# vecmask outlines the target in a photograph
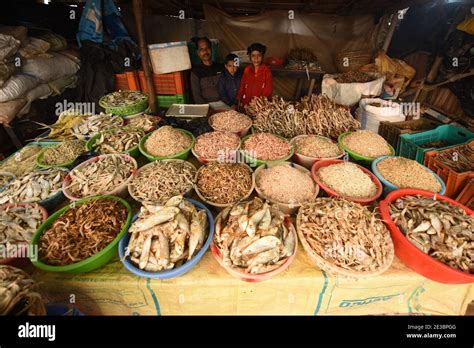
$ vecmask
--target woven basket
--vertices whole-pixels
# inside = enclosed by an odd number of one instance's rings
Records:
[[[370,50],[358,50],[352,51],[340,52],[336,54],[334,62],[337,68],[341,73],[360,69],[363,66],[371,63],[373,55]],[[345,64],[348,58],[348,66]]]

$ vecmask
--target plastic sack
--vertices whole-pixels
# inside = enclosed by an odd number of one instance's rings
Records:
[[[24,98],[21,98],[17,99],[2,103],[0,103],[0,124],[8,124],[15,118],[26,103],[28,101]]]
[[[21,69],[22,73],[35,77],[42,82],[46,83],[63,77],[75,74],[79,68],[78,64],[65,56],[54,52],[52,58],[38,58],[26,60]]]
[[[471,16],[462,22],[458,24],[456,28],[461,31],[465,32],[471,35],[474,35],[474,15]]]
[[[35,35],[36,37],[49,43],[50,45],[49,51],[53,52],[65,50],[68,47],[66,39],[62,36],[53,32],[48,32],[38,36]]]
[[[322,94],[327,96],[337,104],[348,106],[352,106],[358,103],[363,96],[370,97],[375,97],[381,94],[384,81],[385,81],[385,77],[379,74],[372,74],[375,79],[372,81],[364,83],[340,83],[335,80],[339,75],[326,74],[323,78],[322,85]]]
[[[15,67],[14,63],[10,62],[1,62],[0,60],[0,87],[2,87],[7,80],[15,73]]]
[[[26,101],[26,103],[18,112],[17,116],[19,117],[24,115],[28,113],[30,110],[32,102],[38,99],[43,99],[49,97],[52,93],[52,91],[48,84],[40,84],[26,93],[25,97]]]
[[[14,37],[16,40],[20,41],[21,44],[25,43],[27,40],[28,33],[28,29],[26,27],[22,26],[12,26],[0,25],[0,33]]]
[[[24,97],[27,92],[38,85],[39,81],[35,78],[30,76],[18,74],[12,77],[6,81],[0,90],[0,103],[6,102],[12,100],[22,97]]]
[[[0,32],[0,61],[3,61],[13,56],[17,51],[20,46],[20,41],[15,39],[13,36],[2,34]]]
[[[405,121],[405,117],[399,104],[394,102],[376,98],[365,98],[360,101],[358,110],[356,112],[361,123],[361,129],[365,129],[377,133],[381,121],[398,122]]]
[[[46,53],[50,48],[50,44],[47,42],[38,38],[30,37],[25,44],[21,46],[19,50],[19,54],[24,58],[28,59],[38,57],[50,58],[52,55]]]
[[[48,83],[49,88],[52,90],[53,95],[59,95],[63,93],[66,88],[76,87],[75,86],[77,82],[78,78],[75,74],[70,76],[66,76]]]

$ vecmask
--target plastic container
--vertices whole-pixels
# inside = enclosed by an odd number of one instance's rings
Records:
[[[297,153],[296,147],[294,145],[294,149],[293,162],[294,162],[305,167],[306,168],[310,170],[315,162],[322,160],[333,159],[337,159],[342,158],[345,154],[345,153],[339,146],[336,142],[328,138],[321,136],[315,136],[318,137],[323,138],[331,141],[335,144],[340,148],[341,154],[337,156],[329,158],[322,158],[307,156]],[[306,137],[310,136],[308,135],[301,135],[294,137],[290,142],[293,146],[297,140]]]
[[[191,69],[191,62],[186,41],[177,41],[179,42],[161,43],[149,45],[148,46],[149,55],[154,74],[163,74],[186,70]]]
[[[288,215],[293,215],[298,211],[302,204],[286,203],[280,202],[270,198],[263,193],[259,188],[257,184],[259,176],[263,173],[261,172],[271,167],[283,163],[274,163],[272,164],[265,164],[261,166],[256,169],[254,174],[255,180],[255,189],[259,197],[273,204],[276,204],[282,212]],[[304,167],[293,163],[287,162],[287,165],[292,167],[307,175],[311,178],[311,172]],[[314,186],[315,192],[311,199],[315,199],[318,195],[319,191],[319,187],[315,182]]]
[[[168,108],[172,106],[174,104],[186,104],[187,100],[187,98],[186,94],[178,94],[174,95],[157,95],[156,98],[159,107],[164,108]]]
[[[145,148],[145,144],[147,140],[152,133],[149,133],[142,138],[139,144],[139,151],[150,161],[169,159],[180,159],[184,160],[188,159],[190,153],[195,144],[195,138],[193,134],[187,130],[175,128],[180,131],[181,131],[187,135],[192,139],[191,145],[186,149],[180,152],[173,155],[167,156],[154,156],[148,153]]]
[[[110,192],[103,193],[105,195],[118,196],[122,197],[126,197],[128,193],[128,184],[136,174],[138,166],[136,160],[132,157],[125,154],[121,154],[126,160],[132,162],[134,167],[131,171],[130,175],[127,180],[117,187]],[[71,180],[70,175],[67,175],[64,180],[62,186],[62,191],[67,198],[73,201],[86,198],[87,197],[75,197],[68,191],[66,187],[70,184]],[[97,162],[108,156],[119,156],[116,154],[108,154],[96,156],[80,164],[72,170],[80,169],[92,163]]]
[[[321,189],[322,189],[327,193],[329,197],[341,197],[350,201],[358,203],[365,205],[369,204],[377,200],[382,194],[383,188],[381,183],[377,177],[373,173],[367,169],[361,166],[356,164],[359,169],[369,176],[376,186],[376,192],[374,196],[367,198],[352,197],[344,196],[339,194],[335,191],[325,185],[319,178],[318,172],[322,167],[326,167],[331,165],[346,162],[342,160],[324,160],[315,163],[311,170],[312,176]]]
[[[424,157],[425,153],[434,150],[438,151],[447,149],[453,146],[462,144],[474,138],[474,133],[466,129],[460,128],[450,125],[442,125],[433,130],[412,134],[401,134],[397,150],[397,155],[416,160],[419,164],[424,164]],[[448,146],[437,148],[432,147],[428,148],[422,148],[421,146],[428,143],[434,142],[441,141],[446,142]]]
[[[439,261],[424,253],[411,243],[399,229],[391,219],[388,205],[399,198],[409,195],[419,195],[446,202],[459,207],[466,211],[470,215],[474,215],[473,211],[448,197],[422,190],[408,189],[402,189],[391,192],[379,205],[382,218],[384,222],[390,230],[395,249],[396,256],[408,267],[417,273],[427,278],[437,282],[451,284],[474,283],[474,274],[469,274],[455,269]]]
[[[8,172],[0,171],[0,176],[3,176],[10,177],[5,185],[1,186],[0,187],[0,192],[2,192],[10,183],[16,179],[16,176],[12,173]]]
[[[110,113],[114,115],[126,116],[138,113],[145,111],[148,107],[148,98],[141,100],[129,105],[125,106],[110,106],[106,104],[104,100],[109,95],[105,95],[99,99],[99,105],[104,108],[106,113]],[[147,97],[146,94],[143,94],[144,97]]]
[[[181,94],[181,95],[185,93],[185,81],[183,72],[173,72],[175,73],[163,74],[153,74],[152,78],[155,91],[155,94],[166,95],[172,95]],[[147,93],[148,91],[145,75],[143,71],[139,71],[138,74],[140,82],[141,90]]]
[[[211,212],[204,204],[195,200],[187,198],[187,200],[197,207],[206,211],[209,229],[207,238],[203,246],[192,258],[192,259],[186,262],[182,265],[173,269],[159,272],[150,272],[142,270],[137,267],[130,261],[128,257],[125,257],[125,249],[127,248],[131,235],[130,233],[126,233],[120,241],[119,244],[119,256],[126,269],[138,276],[146,278],[159,279],[168,279],[180,276],[190,271],[194,267],[195,267],[207,251],[214,235],[214,220]],[[133,218],[134,222],[138,217],[138,212]]]
[[[19,268],[24,269],[30,264],[30,259],[26,256],[27,254],[28,245],[23,245],[25,246],[19,248],[19,256],[18,252],[8,258],[0,258],[0,265],[8,265]],[[41,212],[42,216],[42,224],[48,217],[48,213],[46,209],[36,203],[10,203],[6,204],[0,205],[0,210],[10,209],[16,207],[23,207],[30,206],[38,208]]]
[[[252,167],[258,167],[264,164],[269,164],[288,161],[291,159],[294,153],[294,147],[292,146],[289,154],[279,159],[275,160],[267,161],[258,159],[253,157],[244,149],[245,143],[253,134],[252,134],[245,136],[242,140],[241,146],[242,150],[241,151],[246,162],[248,164]],[[276,135],[275,136],[284,140],[287,142],[290,142],[286,138]]]
[[[42,270],[49,272],[56,272],[77,274],[89,272],[106,264],[117,254],[117,246],[120,240],[126,233],[130,225],[132,217],[132,213],[130,205],[124,200],[115,196],[105,195],[101,195],[87,198],[74,202],[74,206],[79,206],[94,200],[103,199],[108,199],[120,202],[127,209],[127,216],[125,222],[116,238],[108,245],[98,253],[86,259],[73,264],[61,266],[48,265],[40,260],[31,260],[34,266]],[[42,235],[63,213],[72,208],[72,204],[62,208],[49,217],[38,229],[34,236],[31,244],[37,248],[39,240]]]
[[[218,161],[223,162],[229,160],[233,156],[235,157],[240,149],[241,145],[241,142],[239,138],[239,145],[237,148],[233,149],[226,150],[226,157],[220,158],[206,158],[199,156],[195,150],[196,145],[199,139],[199,136],[196,140],[196,144],[193,146],[192,151],[193,156],[197,159],[199,163],[203,164],[203,165],[208,163]],[[237,135],[234,136],[238,137]],[[236,133],[231,133],[234,134]]]
[[[474,209],[474,178],[471,178],[466,184],[461,192],[455,200],[471,209]]]
[[[115,82],[114,87],[115,91],[128,90],[140,90],[140,85],[138,77],[138,72],[136,71],[130,71],[120,74],[115,74]]]
[[[95,135],[88,140],[86,144],[86,148],[88,151],[92,151],[95,150],[95,144],[101,135],[101,133]],[[134,158],[138,158],[138,157],[140,154],[139,146],[138,144],[136,145],[128,150],[129,151],[122,152],[129,155]]]
[[[384,156],[377,158],[372,164],[372,171],[384,186],[383,191],[383,195],[385,196],[389,193],[395,190],[399,189],[400,188],[396,186],[384,178],[378,170],[377,168],[377,164],[381,161],[389,157],[399,157],[397,156]],[[445,184],[441,178],[435,173],[427,167],[423,166],[426,170],[433,174],[433,175],[441,185],[441,191],[438,192],[439,194],[444,195],[446,190],[446,188]]]
[[[338,143],[340,147],[341,148],[346,152],[348,153],[350,157],[357,161],[361,161],[363,163],[367,165],[371,165],[372,163],[376,158],[377,157],[370,157],[364,156],[348,149],[343,143],[344,138],[352,132],[347,132],[340,135],[339,135],[338,139]],[[387,143],[390,149],[390,155],[395,155],[395,151],[393,147],[389,144]]]

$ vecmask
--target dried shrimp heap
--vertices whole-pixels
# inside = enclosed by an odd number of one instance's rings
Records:
[[[381,220],[364,206],[343,199],[319,198],[315,202],[305,204],[300,208],[297,218],[297,227],[298,235],[306,251],[319,267],[330,273],[340,273],[344,275],[346,271],[352,272],[352,275],[363,276],[367,272],[367,276],[385,271],[392,263],[394,256],[394,248],[389,232]]]
[[[101,133],[94,145],[96,147],[96,151],[101,154],[115,154],[127,152],[138,145],[141,139],[145,134],[143,130],[136,128],[132,126],[126,126],[121,128],[115,128]]]
[[[66,140],[62,142],[56,146],[46,147],[43,151],[43,156],[41,162],[42,164],[51,166],[64,164],[73,161],[81,154],[86,151],[85,146],[85,141],[76,139],[74,140]]]
[[[368,175],[361,170],[356,164],[348,162],[339,163],[320,168],[317,173],[322,183],[342,196],[357,198],[367,198],[372,197],[376,194],[377,188],[375,184]]]
[[[35,161],[36,155],[42,150],[41,146],[37,145],[28,145],[23,148],[18,152],[12,155],[12,156],[0,163],[0,171],[10,172],[11,173],[18,177],[31,172],[38,168]]]
[[[196,188],[205,199],[213,203],[222,204],[233,204],[238,202],[248,195],[253,186],[252,171],[246,165],[239,163],[226,163],[212,162],[198,169],[196,181]]]
[[[361,155],[367,157],[374,158],[382,156],[391,154],[391,150],[388,144],[384,138],[377,134],[370,131],[364,130],[360,130],[355,132],[351,133],[344,137],[343,141],[343,145],[353,152]]]
[[[272,134],[268,133],[258,133],[250,136],[243,144],[243,148],[250,156],[254,157],[259,160],[267,161],[276,160],[283,158],[287,156],[291,153],[292,148],[291,144],[287,141]]]
[[[339,146],[329,139],[319,136],[309,135],[295,139],[294,144],[295,148],[295,152],[302,155],[310,157],[319,158],[333,158],[342,155],[343,151],[339,147]]]
[[[208,159],[214,159],[212,160],[220,159],[224,160],[228,155],[229,151],[237,150],[240,146],[240,139],[235,133],[226,132],[214,131],[216,132],[211,132],[200,135],[196,140],[194,148],[195,153],[201,158]]]
[[[253,99],[247,108],[247,113],[253,118],[253,125],[256,130],[260,132],[268,132],[288,138],[292,138],[298,135],[309,134],[316,134],[332,138],[336,138],[341,134],[348,131],[352,131],[360,127],[360,123],[353,118],[348,108],[338,105],[325,96],[320,96],[313,95],[310,97],[303,97],[299,102],[289,102],[285,101],[281,98],[275,97],[270,101],[263,97],[257,97]]]
[[[132,225],[129,230],[132,235],[129,241],[125,256],[130,256],[130,260],[140,269],[152,272],[158,272],[175,268],[192,259],[205,243],[208,233],[208,224],[206,210],[198,209],[189,201],[183,200],[183,196],[174,196],[164,206],[156,205],[144,205],[140,210],[139,217]]]
[[[451,267],[467,273],[474,273],[474,216],[470,216],[462,209],[443,201],[439,201],[417,195],[418,196],[405,196],[391,203],[389,207],[391,218],[410,242],[422,252]]]
[[[61,191],[62,182],[68,172],[66,169],[59,167],[52,167],[47,169],[35,171],[20,177],[16,179],[6,186],[5,190],[0,193],[0,204],[9,203],[18,203],[22,202],[26,203],[39,202],[44,200],[56,194]]]
[[[461,173],[470,171],[474,171],[474,142],[469,144],[464,144],[457,147],[455,151],[451,152],[438,152],[433,158],[447,166],[456,172]]]
[[[69,265],[86,259],[100,252],[117,237],[126,221],[127,214],[127,210],[120,202],[107,199],[97,199],[76,207],[67,210],[59,216],[40,238],[38,243],[40,259],[47,264],[59,266]]]
[[[39,284],[28,275],[27,273],[20,269],[13,267],[4,265],[0,265],[0,315],[27,315],[31,316],[46,315],[46,310],[42,301],[41,296],[38,292]]]
[[[218,131],[239,132],[252,126],[252,120],[246,115],[233,110],[229,110],[212,115],[209,119],[209,123],[212,128]]]
[[[336,77],[335,80],[339,83],[365,83],[370,82],[376,79],[377,78],[375,78],[369,74],[363,72],[357,71],[349,71],[344,73],[343,73]]]
[[[223,210],[217,218],[214,239],[214,243],[222,256],[224,265],[251,274],[260,274],[270,272],[284,265],[291,256],[296,252],[297,242],[296,232],[290,220],[275,206],[271,206],[257,197],[248,202],[243,202]]]
[[[192,144],[192,139],[185,133],[178,129],[176,129],[170,126],[164,126],[155,131],[154,131],[146,141],[144,145],[147,152],[153,156],[158,156],[162,157],[167,156],[171,156],[181,152],[189,148]]]
[[[84,139],[89,138],[93,136],[106,129],[118,127],[122,126],[124,122],[122,116],[114,116],[110,114],[101,113],[97,115],[88,116],[84,116],[83,121],[78,124],[72,128],[72,133],[79,139]]]
[[[64,188],[67,192],[76,198],[82,198],[90,196],[109,193],[125,183],[130,177],[137,166],[136,162],[132,158],[122,155],[113,154],[98,156],[96,161],[87,162],[76,167],[70,173],[71,180]]]
[[[400,157],[388,157],[377,163],[377,169],[382,176],[391,183],[399,188],[413,188],[425,190],[433,192],[440,192],[442,188],[441,185],[432,172],[427,169],[416,161]]]
[[[316,185],[309,174],[301,171],[288,163],[281,163],[262,170],[256,178],[256,188],[267,198],[282,203],[287,203],[300,204],[312,200],[316,192]]]
[[[184,195],[193,188],[197,170],[191,163],[185,161],[178,160],[174,161],[155,161],[139,169],[136,176],[129,182],[128,187],[130,194],[134,199],[143,203],[148,203],[163,204],[171,198],[178,195]]]

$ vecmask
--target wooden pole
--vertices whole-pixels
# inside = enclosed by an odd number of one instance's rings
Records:
[[[399,19],[398,12],[395,12],[392,16],[392,20],[389,29],[389,31],[383,45],[382,50],[386,52],[387,52],[394,34],[396,27],[399,21]]]
[[[156,113],[157,111],[156,97],[153,83],[152,74],[150,66],[151,66],[149,57],[148,52],[145,41],[143,27],[143,4],[142,0],[133,0],[133,7],[136,24],[137,32],[142,59],[142,65],[144,72],[148,90],[149,105],[151,113]]]

